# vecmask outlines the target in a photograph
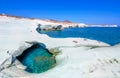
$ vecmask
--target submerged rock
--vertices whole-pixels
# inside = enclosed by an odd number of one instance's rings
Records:
[[[33,64],[32,68],[34,69],[30,70],[29,69],[26,71],[31,71],[35,73],[40,73],[46,71],[54,66],[55,66],[55,62],[56,62],[54,57],[42,56],[37,56],[39,57],[35,57],[33,60]]]

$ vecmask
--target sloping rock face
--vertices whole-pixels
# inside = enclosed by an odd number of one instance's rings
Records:
[[[0,52],[2,53],[0,54],[5,56],[0,57],[0,61],[1,59],[0,64],[0,71],[1,71],[10,66],[15,62],[17,56],[21,55],[23,51],[32,46],[33,45],[35,44],[29,44],[25,42],[23,43],[19,46],[20,47],[15,50],[11,51],[8,50],[7,52],[2,51],[4,52]]]
[[[111,48],[110,45],[105,43],[87,39],[88,40],[86,40],[82,38],[51,38],[48,36],[44,34],[39,34],[36,30],[38,23],[46,25],[46,22],[38,20],[33,20],[22,18],[21,19],[17,18],[2,16],[0,16],[0,60],[0,69],[2,70],[0,73],[0,77],[3,77],[3,73],[4,74],[6,78],[7,75],[5,74],[8,74],[10,78],[11,77],[18,78],[16,77],[33,78],[45,78],[43,77],[52,78],[57,78],[55,77],[62,78],[80,78],[78,77],[87,78],[99,78],[103,77],[102,74],[100,72],[103,66],[98,66],[102,64],[103,61],[106,71],[104,72],[108,74],[104,76],[105,78],[110,77],[111,71],[112,70],[116,71],[119,71],[119,68],[115,64],[112,64],[113,66],[110,65],[111,62],[117,63],[115,62],[116,60],[115,59],[119,58],[119,46],[118,46]],[[37,75],[26,73],[23,69],[25,68],[21,66],[22,69],[21,70],[19,65],[15,66],[9,67],[14,61],[14,58],[17,56],[21,55],[24,50],[32,46],[32,45],[37,42],[41,42],[45,44],[47,49],[56,48],[60,48],[62,53],[56,57],[57,65],[57,66],[49,71],[43,74],[39,74]],[[100,68],[100,71],[94,71],[94,69],[94,63],[96,68]],[[107,66],[108,66],[109,66],[112,68],[109,73]],[[110,57],[105,63],[104,59],[108,58],[109,57]],[[88,74],[90,68],[90,71],[91,72],[93,71],[95,73],[89,73]],[[98,49],[93,49],[97,47],[102,47]],[[97,67],[96,62],[100,63]],[[107,65],[106,64],[108,60],[109,61],[110,61]],[[92,62],[92,67],[89,67],[89,64],[90,66]],[[99,57],[101,62],[98,62],[99,60],[98,61]],[[117,76],[119,76],[119,73],[117,72]],[[112,76],[115,77],[113,74],[112,72]],[[37,60],[39,57],[35,59]],[[50,26],[52,23],[50,24],[49,22]],[[91,48],[92,46],[92,50]],[[114,62],[113,60],[114,58]]]

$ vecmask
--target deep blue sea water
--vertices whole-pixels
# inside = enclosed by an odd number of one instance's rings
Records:
[[[61,38],[66,38],[71,37],[78,38],[78,37],[82,38],[86,38],[94,40],[96,40],[108,43],[108,44],[113,45],[120,43],[120,27],[87,27],[85,28],[67,28],[63,30],[55,31],[42,31],[38,33],[40,33],[49,35],[50,37]]]

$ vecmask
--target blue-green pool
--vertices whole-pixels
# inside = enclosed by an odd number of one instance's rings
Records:
[[[46,49],[40,45],[38,44],[36,45],[35,45],[28,49],[24,51],[22,55],[18,56],[17,58],[23,65],[27,66],[26,71],[30,72],[31,73],[40,73],[46,71],[54,66],[56,61],[55,62],[55,57],[53,57],[51,53]]]

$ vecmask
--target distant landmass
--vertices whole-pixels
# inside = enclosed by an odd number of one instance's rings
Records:
[[[77,27],[75,26],[80,27],[120,27],[118,25],[108,24],[92,24],[78,23],[72,22],[68,20],[60,21],[53,19],[46,19],[42,20],[44,19],[31,18],[27,18],[19,16],[10,15],[4,14],[0,14],[0,16],[11,17],[13,18],[24,19],[34,20],[48,22],[44,24],[60,25],[63,25],[63,27]]]

